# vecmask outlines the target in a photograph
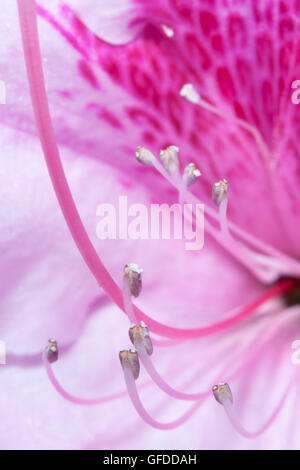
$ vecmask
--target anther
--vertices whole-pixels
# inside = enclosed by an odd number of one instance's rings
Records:
[[[119,354],[119,357],[121,365],[124,371],[125,367],[129,367],[135,380],[139,377],[140,367],[138,355],[137,351],[134,349],[127,349],[125,350],[121,350]]]
[[[45,349],[45,354],[47,359],[49,363],[52,363],[58,360],[58,350],[57,341],[54,339],[49,339],[47,345]]]
[[[216,206],[219,206],[224,198],[227,197],[229,187],[228,183],[225,178],[220,181],[215,183],[214,183],[212,191],[212,197],[213,201]]]
[[[174,30],[168,26],[164,24],[162,24],[160,25],[164,33],[168,38],[172,38],[174,35]]]
[[[149,150],[142,146],[138,146],[135,154],[138,161],[141,163],[145,165],[152,166],[154,158],[155,158],[151,152]]]
[[[201,175],[201,174],[200,170],[196,167],[195,163],[189,163],[185,168],[183,174],[183,178],[184,182],[186,185],[188,187],[194,184]]]
[[[174,174],[178,173],[179,167],[179,159],[178,157],[179,149],[176,145],[172,145],[167,147],[167,148],[160,151],[160,156],[164,167],[170,174]]]
[[[180,91],[180,95],[188,101],[193,102],[191,103],[198,104],[200,101],[200,96],[193,85],[191,84],[184,84]]]
[[[149,335],[149,331],[147,326],[146,326],[144,322],[141,322],[140,325],[132,325],[129,329],[129,336],[132,343],[136,348],[139,344],[143,346],[148,355],[151,355],[153,351],[153,347],[151,339]]]
[[[124,277],[128,282],[131,294],[135,297],[138,297],[142,289],[142,274],[143,270],[139,268],[137,264],[133,263],[130,263],[125,265],[124,270]]]
[[[215,398],[217,402],[224,406],[232,405],[233,403],[233,398],[231,390],[229,386],[226,382],[222,382],[217,385],[214,385],[212,389]]]

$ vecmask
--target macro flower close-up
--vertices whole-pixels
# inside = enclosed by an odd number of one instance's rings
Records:
[[[290,450],[299,448],[300,430],[298,421],[300,364],[300,155],[300,0],[4,0],[1,5],[0,39],[0,116],[1,120],[0,207],[1,220],[0,347],[0,448],[35,450],[177,450]]]

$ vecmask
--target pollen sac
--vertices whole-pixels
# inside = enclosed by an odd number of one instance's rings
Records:
[[[228,183],[225,178],[220,181],[215,183],[214,183],[212,191],[212,197],[213,201],[216,206],[219,206],[224,198],[225,197],[227,196],[229,187]]]
[[[134,263],[130,263],[124,266],[124,279],[128,279],[127,280],[129,284],[131,294],[135,297],[138,297],[142,289],[142,274],[143,270],[139,268],[140,267],[136,264]]]
[[[179,170],[179,157],[178,159],[179,148],[176,146],[172,145],[167,147],[167,148],[160,151],[160,156],[164,167],[170,174],[174,174],[178,172]]]
[[[164,24],[159,25],[161,26],[162,30],[164,33],[168,38],[172,38],[174,35],[174,30],[170,27]]]
[[[54,339],[49,339],[47,345],[45,349],[47,359],[49,363],[52,363],[57,361],[58,359],[58,350],[57,341]]]
[[[137,343],[142,344],[144,348],[149,356],[150,355],[151,355],[153,351],[153,347],[151,339],[149,335],[149,331],[147,326],[146,326],[144,322],[141,322],[140,325],[132,325],[129,330],[129,336],[132,343],[135,347],[137,347]]]
[[[201,175],[201,174],[200,170],[196,167],[195,163],[190,163],[185,167],[183,175],[183,179],[185,183],[188,187],[194,184]]]
[[[233,398],[232,393],[229,386],[226,382],[222,382],[217,385],[214,385],[212,389],[216,401],[222,405],[228,405],[228,404],[232,405],[233,401]]]
[[[120,351],[119,356],[120,362],[123,369],[123,371],[127,365],[130,368],[132,373],[135,380],[139,377],[140,367],[138,355],[137,351],[134,349],[126,349]]]
[[[200,96],[193,85],[191,84],[184,84],[180,91],[180,95],[188,101],[193,102],[191,103],[198,104],[200,101]]]
[[[143,164],[148,166],[152,166],[154,157],[152,153],[149,150],[142,146],[138,146],[135,154],[138,161]]]

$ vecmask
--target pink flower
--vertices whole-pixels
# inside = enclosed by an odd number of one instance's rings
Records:
[[[134,1],[40,1],[38,6],[40,43],[50,108],[55,134],[51,130],[43,84],[35,25],[35,1],[18,0],[23,41],[17,20],[18,10],[13,1],[2,6],[0,77],[7,86],[7,104],[2,106],[1,229],[1,338],[7,345],[7,366],[1,366],[1,448],[125,448],[215,449],[297,448],[297,368],[292,360],[294,341],[298,339],[299,285],[296,280],[300,272],[298,235],[299,217],[299,156],[296,137],[299,133],[300,109],[291,102],[291,83],[299,77],[299,2],[281,1],[221,3],[198,0],[193,8],[188,0]],[[96,236],[96,209],[99,203],[117,203],[119,195],[127,195],[129,203],[178,203],[178,189],[182,203],[197,198],[205,204],[206,243],[200,252],[186,252],[183,240],[99,240]],[[122,279],[124,265],[133,261],[143,268],[143,289],[137,300],[137,321],[145,320],[154,343],[153,359],[146,355],[141,338],[134,342],[141,360],[139,380],[134,382],[127,362],[137,358],[123,356],[124,374],[118,359],[119,350],[130,347],[128,318],[123,314]],[[170,145],[179,146],[180,172],[192,161],[202,174],[190,188],[183,187],[178,173],[168,174],[156,159],[152,169],[139,164],[134,157],[135,148],[142,145],[156,155]],[[50,382],[41,357],[49,337],[58,340],[59,358],[53,365],[46,361]],[[115,397],[96,406],[84,406],[61,390],[64,398],[52,386],[56,379],[74,398]],[[65,171],[76,205],[71,200],[56,151],[55,137],[59,145]],[[139,408],[138,396],[145,408],[137,413],[129,399],[124,383],[124,375],[134,404]],[[229,184],[228,196],[226,182],[216,186],[214,198],[220,208],[214,207],[211,198],[212,186],[225,178]],[[61,209],[57,202],[43,158],[44,153]],[[176,422],[171,430],[158,430],[160,423]],[[131,296],[127,290],[125,307],[130,314]],[[230,386],[218,385],[212,393],[211,386],[226,379]],[[38,126],[38,138],[32,111],[31,100]],[[24,63],[25,56],[30,86],[29,91]],[[76,207],[89,234],[85,234]]]

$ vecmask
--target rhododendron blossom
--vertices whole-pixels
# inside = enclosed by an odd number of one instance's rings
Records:
[[[300,160],[297,138],[300,132],[300,108],[292,97],[300,74],[300,2],[296,0],[97,0],[5,0],[1,12],[0,80],[5,86],[5,104],[1,104],[1,309],[0,340],[3,351],[1,363],[1,449],[295,449],[298,445],[299,316],[300,312],[299,184]],[[120,199],[129,207],[142,208],[160,207],[173,208],[174,224],[180,223],[182,236],[145,236],[129,229],[121,212],[112,236],[103,237],[99,221],[104,208],[118,208]],[[201,219],[205,235],[197,236],[197,222]]]

